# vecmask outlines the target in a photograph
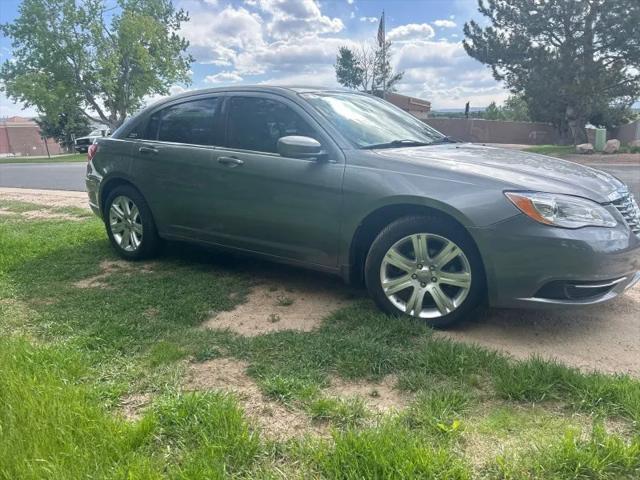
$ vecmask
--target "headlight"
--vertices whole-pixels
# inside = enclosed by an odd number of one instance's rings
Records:
[[[506,197],[520,210],[530,218],[544,224],[573,229],[587,226],[610,227],[616,226],[617,222],[613,216],[603,207],[595,202],[584,198],[567,195],[536,192],[505,192]]]

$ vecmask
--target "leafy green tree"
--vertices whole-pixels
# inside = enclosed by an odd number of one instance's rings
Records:
[[[525,99],[522,95],[510,95],[505,101],[501,109],[502,116],[505,120],[514,121],[531,121],[527,103]]]
[[[40,128],[41,133],[44,137],[53,138],[61,145],[68,150],[73,148],[75,138],[88,134],[90,130],[89,121],[79,110],[73,108],[69,108],[57,115],[46,115],[39,117],[36,121]]]
[[[339,52],[336,61],[335,68],[337,80],[340,84],[348,88],[355,89],[360,88],[363,84],[363,69],[359,60],[355,52],[347,47],[345,46],[339,48]]]
[[[503,119],[501,109],[496,104],[493,100],[487,107],[484,111],[483,118],[487,120],[499,120]]]
[[[564,138],[579,143],[586,141],[585,124],[593,119],[614,121],[623,117],[611,113],[616,110],[627,111],[640,94],[640,2],[636,0],[546,0],[478,0],[479,10],[490,22],[485,28],[473,20],[465,24],[463,45],[469,55],[491,67],[494,77],[505,82],[510,91],[522,95],[532,119],[553,122]]]
[[[28,106],[32,106],[50,118],[62,111],[62,106],[75,105],[88,119],[109,125],[113,129],[120,125],[126,117],[140,107],[145,96],[154,94],[167,95],[170,86],[176,83],[189,81],[189,67],[194,58],[186,53],[188,42],[179,35],[180,25],[190,19],[183,9],[176,10],[171,0],[116,0],[115,8],[107,6],[106,0],[23,0],[18,17],[13,23],[1,25],[0,31],[12,41],[13,59],[4,63],[0,69],[0,78],[9,97]]]

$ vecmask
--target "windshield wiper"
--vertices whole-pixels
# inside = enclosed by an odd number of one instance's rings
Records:
[[[424,146],[432,144],[430,143],[408,139],[403,139],[399,140],[395,140],[388,142],[376,144],[369,145],[361,147],[361,149],[379,149],[386,148],[403,147]]]
[[[449,143],[460,143],[459,141],[448,136],[444,136],[441,138],[436,140],[429,143],[427,144],[429,145],[433,145]]]

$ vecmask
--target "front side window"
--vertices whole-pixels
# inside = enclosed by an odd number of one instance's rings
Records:
[[[359,148],[369,148],[377,146],[407,143],[426,144],[442,141],[443,135],[414,117],[389,103],[371,96],[360,94],[336,92],[327,93],[308,93],[300,95],[306,100],[320,113],[355,146]]]
[[[227,146],[231,148],[273,153],[277,153],[277,143],[279,138],[292,135],[317,137],[312,128],[290,107],[276,100],[254,97],[233,97],[230,102],[229,116],[227,123]]]
[[[188,144],[203,145],[215,145],[220,143],[220,137],[214,126],[214,118],[219,99],[215,97],[185,102],[171,106],[154,113],[148,122],[145,137],[145,139]]]

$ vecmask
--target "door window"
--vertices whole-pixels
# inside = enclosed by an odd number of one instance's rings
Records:
[[[311,127],[291,108],[283,103],[271,99],[255,97],[233,97],[230,102],[230,107],[227,125],[227,146],[233,148],[264,152],[277,153],[277,143],[279,138],[291,135],[306,136],[316,138],[317,136]]]
[[[221,140],[219,132],[214,126],[214,120],[218,101],[217,97],[190,101],[170,106],[155,113],[151,116],[147,126],[145,139],[199,145],[219,145]]]

